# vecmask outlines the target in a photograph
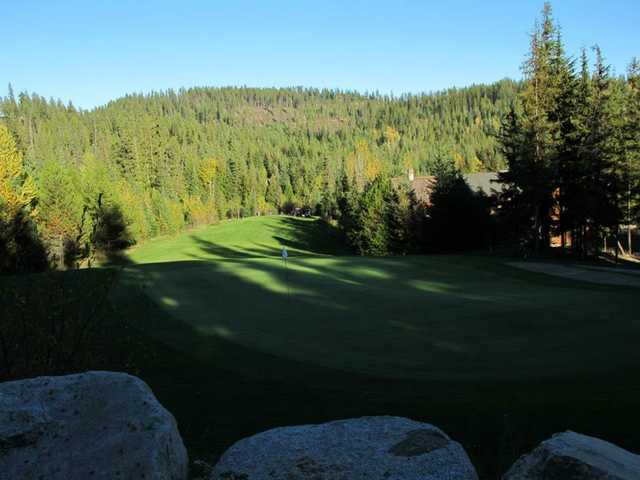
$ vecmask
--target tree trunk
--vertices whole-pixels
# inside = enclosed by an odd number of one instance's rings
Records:
[[[628,200],[627,204],[628,209],[627,220],[627,232],[628,246],[627,244],[629,255],[633,255],[632,243],[631,222],[631,193],[630,182],[628,188]]]

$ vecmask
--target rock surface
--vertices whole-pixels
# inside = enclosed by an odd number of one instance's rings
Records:
[[[109,372],[90,372],[82,374],[54,377],[43,377],[0,384],[0,480],[28,480],[123,479],[183,480],[187,478],[188,463],[187,454],[172,415],[160,405],[147,385],[138,378],[126,374]]]
[[[404,418],[384,416],[345,420],[316,425],[277,428],[239,441],[226,452],[215,467],[211,476],[211,480],[387,480],[476,480],[477,475],[464,449],[436,427]]]
[[[573,432],[568,431],[556,435],[540,444],[537,448],[530,453],[521,457],[504,476],[504,480],[631,480],[640,480],[640,456],[629,452],[605,441]]]

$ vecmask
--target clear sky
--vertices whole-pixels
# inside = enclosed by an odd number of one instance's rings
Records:
[[[2,45],[0,49],[0,92],[3,96],[10,81],[16,92],[25,90],[90,108],[128,93],[193,86],[222,86],[226,85],[331,87],[388,93],[420,92],[493,81],[506,77],[520,78],[519,68],[528,47],[528,35],[543,4],[542,0],[481,1],[477,0],[299,1],[198,0],[4,0],[0,9],[2,21]],[[569,53],[577,54],[580,48],[598,43],[617,72],[622,74],[632,56],[640,56],[640,0],[556,0],[553,4],[556,19],[560,22]]]

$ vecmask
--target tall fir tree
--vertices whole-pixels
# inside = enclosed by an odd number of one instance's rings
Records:
[[[502,174],[501,178],[508,186],[508,201],[515,201],[519,208],[526,211],[526,215],[530,220],[529,228],[534,249],[538,251],[549,245],[552,223],[551,210],[557,206],[555,187],[558,175],[558,158],[560,131],[560,123],[557,110],[563,87],[563,80],[566,76],[569,63],[566,59],[558,28],[553,21],[550,3],[545,3],[540,24],[537,25],[531,37],[529,56],[523,65],[525,80],[525,86],[520,98],[523,114],[510,116],[506,129],[501,135],[503,139],[515,133],[520,137],[519,145],[505,145],[505,153],[512,155],[506,157],[509,171]]]

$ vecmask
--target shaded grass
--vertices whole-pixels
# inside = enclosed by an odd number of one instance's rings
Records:
[[[127,288],[117,293],[132,300],[122,313],[140,320],[139,326],[154,336],[145,343],[147,355],[139,359],[140,375],[149,383],[160,400],[176,417],[192,457],[213,461],[236,440],[276,426],[321,422],[340,418],[386,414],[406,416],[438,425],[464,445],[483,478],[498,478],[518,456],[554,432],[570,429],[606,438],[633,450],[640,444],[640,438],[634,425],[640,392],[636,379],[640,370],[635,368],[600,374],[574,374],[557,377],[529,376],[523,378],[470,380],[422,380],[414,378],[389,378],[350,372],[297,361],[245,347],[215,335],[208,335],[173,317],[140,292]]]
[[[371,375],[399,378],[478,380],[483,379],[512,379],[532,376],[547,377],[580,373],[601,373],[637,365],[636,345],[625,340],[640,337],[640,323],[635,321],[638,289],[605,287],[524,272],[484,257],[441,256],[388,258],[336,257],[292,257],[286,269],[280,259],[267,257],[264,250],[254,250],[250,256],[240,258],[234,249],[197,240],[203,253],[197,260],[136,265],[125,272],[132,285],[146,284],[148,295],[169,312],[204,335],[220,337],[244,347],[311,364]],[[224,248],[232,251],[226,258],[203,261],[212,249],[220,256]]]
[[[323,255],[335,245],[336,234],[313,220],[273,217],[211,227],[201,232],[135,250],[131,259],[142,263],[125,269],[118,304],[143,309],[130,316],[166,350],[141,371],[164,403],[176,414],[193,455],[212,459],[237,439],[276,426],[318,422],[363,415],[395,414],[435,423],[465,445],[483,478],[497,478],[522,453],[556,431],[572,429],[609,439],[633,450],[640,447],[636,413],[640,392],[640,362],[636,348],[640,327],[636,316],[639,290],[582,283],[514,269],[493,258],[477,256],[447,256],[376,258]],[[286,241],[292,255],[286,270],[278,257],[279,247]],[[122,300],[142,285],[141,300]]]
[[[497,259],[478,256],[448,256],[373,258],[326,255],[339,247],[337,234],[321,222],[282,216],[229,223],[147,243],[131,252],[132,265],[121,268],[107,316],[128,320],[133,372],[148,382],[161,402],[176,416],[191,457],[213,461],[236,440],[276,426],[312,423],[365,415],[399,415],[434,423],[463,444],[483,478],[498,478],[518,456],[554,432],[570,429],[605,438],[637,452],[640,448],[637,408],[640,397],[640,359],[636,352],[640,329],[637,313],[639,289],[592,285],[514,269]],[[292,255],[286,271],[277,255],[284,242]],[[81,285],[79,272],[66,273]]]

